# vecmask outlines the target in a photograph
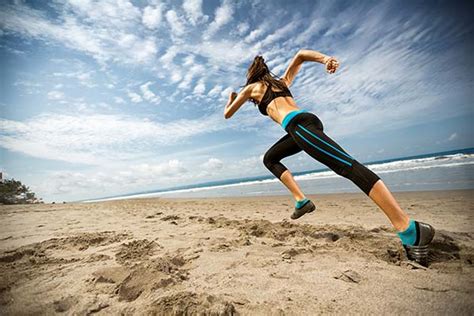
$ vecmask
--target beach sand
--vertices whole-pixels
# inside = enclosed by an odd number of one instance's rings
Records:
[[[327,314],[473,314],[474,310],[474,225],[474,195],[472,190],[457,191],[407,192],[394,193],[401,206],[415,219],[432,224],[438,230],[430,252],[431,264],[426,268],[406,260],[395,231],[381,210],[363,193],[310,195],[318,210],[294,221],[289,218],[294,202],[290,196],[183,199],[153,198],[102,202],[11,206],[0,206],[0,315],[35,315],[59,313],[81,315],[95,314],[138,315],[304,315]]]

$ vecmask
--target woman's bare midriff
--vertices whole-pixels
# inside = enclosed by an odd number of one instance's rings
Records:
[[[270,118],[280,125],[285,117],[288,113],[299,109],[292,97],[288,96],[282,96],[274,99],[268,104],[267,109],[267,113]],[[252,98],[257,100],[261,100],[266,91],[266,87],[261,83],[255,83],[255,86],[252,90]],[[272,90],[275,91],[280,91],[278,90]]]

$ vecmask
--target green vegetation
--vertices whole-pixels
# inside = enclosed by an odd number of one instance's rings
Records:
[[[38,199],[33,192],[30,192],[30,189],[19,181],[12,179],[5,179],[0,182],[0,204],[20,204],[39,203],[43,203],[42,199]]]

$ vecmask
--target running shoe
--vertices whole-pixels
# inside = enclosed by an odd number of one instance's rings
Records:
[[[416,240],[414,245],[406,245],[402,244],[409,260],[413,260],[421,264],[426,266],[428,263],[428,246],[432,241],[434,237],[435,233],[435,229],[431,225],[421,222],[415,221],[417,235]]]
[[[315,209],[316,208],[312,201],[308,199],[308,201],[299,208],[295,207],[295,209],[293,213],[290,217],[292,218],[290,219],[297,219],[307,213],[313,212]]]

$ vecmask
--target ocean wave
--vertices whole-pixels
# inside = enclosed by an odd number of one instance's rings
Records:
[[[377,173],[382,174],[418,170],[440,168],[447,168],[474,165],[474,154],[469,154],[457,153],[459,154],[443,155],[430,157],[398,160],[387,162],[374,163],[370,164],[365,164],[368,168]],[[148,193],[143,193],[117,197],[89,200],[85,202],[105,201],[138,198],[143,198],[164,196],[172,194],[190,193],[244,186],[256,186],[279,182],[276,178],[247,181],[241,181],[234,183],[218,185],[200,186],[190,188],[165,191]],[[341,177],[331,170],[323,170],[295,176],[293,177],[299,181],[308,181],[318,179],[325,179]]]

